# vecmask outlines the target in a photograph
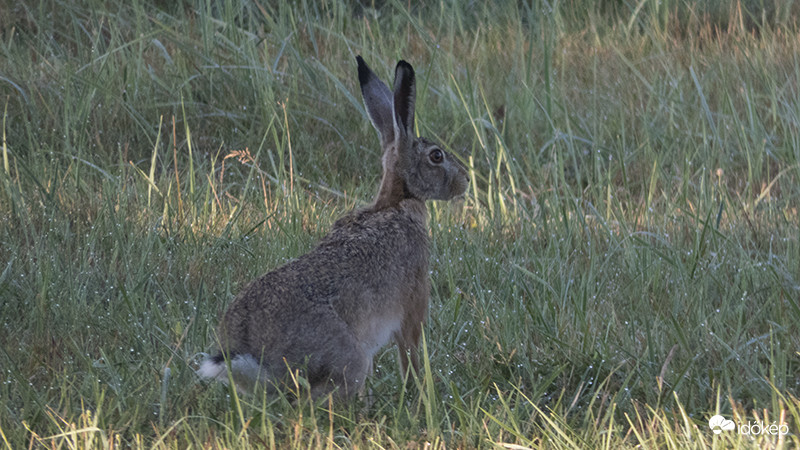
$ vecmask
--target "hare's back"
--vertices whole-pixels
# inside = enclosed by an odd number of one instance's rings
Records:
[[[409,306],[410,299],[427,304],[427,233],[417,217],[401,209],[388,211],[374,212],[367,210],[353,211],[336,222],[331,231],[312,251],[254,280],[241,291],[228,310],[223,321],[224,333],[240,351],[249,352],[264,348],[280,349],[285,346],[291,346],[320,330],[345,328],[362,341],[386,341],[384,334],[396,329]]]
[[[358,285],[365,284],[380,289],[407,284],[412,273],[421,269],[427,269],[428,261],[428,235],[426,230],[425,216],[412,209],[399,207],[377,211],[368,208],[351,212],[337,221],[330,232],[320,243],[312,254],[307,255],[312,259],[330,267],[330,272]],[[323,268],[320,268],[320,272],[329,272]],[[344,283],[341,288],[349,286]]]

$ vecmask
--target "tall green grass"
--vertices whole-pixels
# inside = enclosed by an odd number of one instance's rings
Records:
[[[0,195],[0,441],[7,447],[91,448],[96,447],[407,447],[413,443],[435,447],[654,448],[800,447],[800,218],[800,113],[797,5],[793,2],[575,2],[441,2],[426,6],[397,2],[206,2],[109,4],[48,1],[0,8],[0,90],[3,160]],[[283,396],[242,396],[222,386],[204,384],[193,374],[201,352],[214,348],[217,318],[245,282],[309,250],[341,213],[370,202],[380,176],[379,146],[358,94],[354,57],[360,53],[385,80],[399,57],[411,62],[418,72],[417,129],[458,152],[470,169],[470,196],[458,205],[431,203],[433,303],[425,331],[425,368],[404,387],[391,348],[379,353],[366,402],[335,406],[311,403],[297,378],[294,402]],[[790,435],[712,434],[707,420],[716,413],[735,421],[787,424]]]

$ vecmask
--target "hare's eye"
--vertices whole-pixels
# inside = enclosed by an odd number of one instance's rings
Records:
[[[429,158],[432,163],[438,164],[442,163],[444,159],[444,155],[442,151],[441,150],[437,148],[438,149],[433,149],[429,154]]]

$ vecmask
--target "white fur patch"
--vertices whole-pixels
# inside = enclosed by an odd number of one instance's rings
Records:
[[[226,370],[226,366],[224,362],[216,363],[209,358],[206,358],[201,364],[197,371],[198,377],[205,379],[215,379],[227,383],[228,381]]]
[[[262,378],[262,367],[252,355],[248,354],[235,356],[231,362],[231,366],[235,380],[238,384],[246,380],[253,383]]]
[[[398,317],[394,319],[379,321],[377,320],[372,322],[368,330],[364,339],[366,344],[364,350],[370,360],[371,360],[378,351],[390,341],[392,337],[401,327],[401,321]]]
[[[256,381],[264,379],[263,373],[263,369],[252,355],[247,354],[245,355],[236,355],[231,361],[231,368],[234,381],[237,386],[241,388],[250,388]],[[211,379],[222,382],[227,385],[229,381],[226,363],[224,361],[217,363],[208,358],[201,363],[197,373],[202,379]]]

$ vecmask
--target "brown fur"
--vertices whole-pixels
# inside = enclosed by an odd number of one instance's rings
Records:
[[[383,149],[383,178],[373,205],[348,213],[336,222],[329,233],[312,251],[256,279],[243,289],[228,308],[219,329],[222,352],[204,363],[200,370],[201,376],[227,380],[224,358],[232,360],[241,355],[258,364],[258,374],[232,374],[236,383],[242,388],[255,381],[277,381],[285,376],[287,368],[304,368],[314,396],[325,394],[338,387],[337,395],[346,397],[360,390],[371,370],[374,353],[392,339],[398,344],[402,369],[406,372],[410,362],[415,371],[419,366],[417,348],[428,307],[430,284],[428,272],[429,246],[425,199],[449,199],[464,194],[468,183],[465,168],[431,140],[414,137],[413,124],[415,86],[413,68],[402,60],[397,65],[393,94],[358,57],[359,77],[368,113],[380,136]]]

